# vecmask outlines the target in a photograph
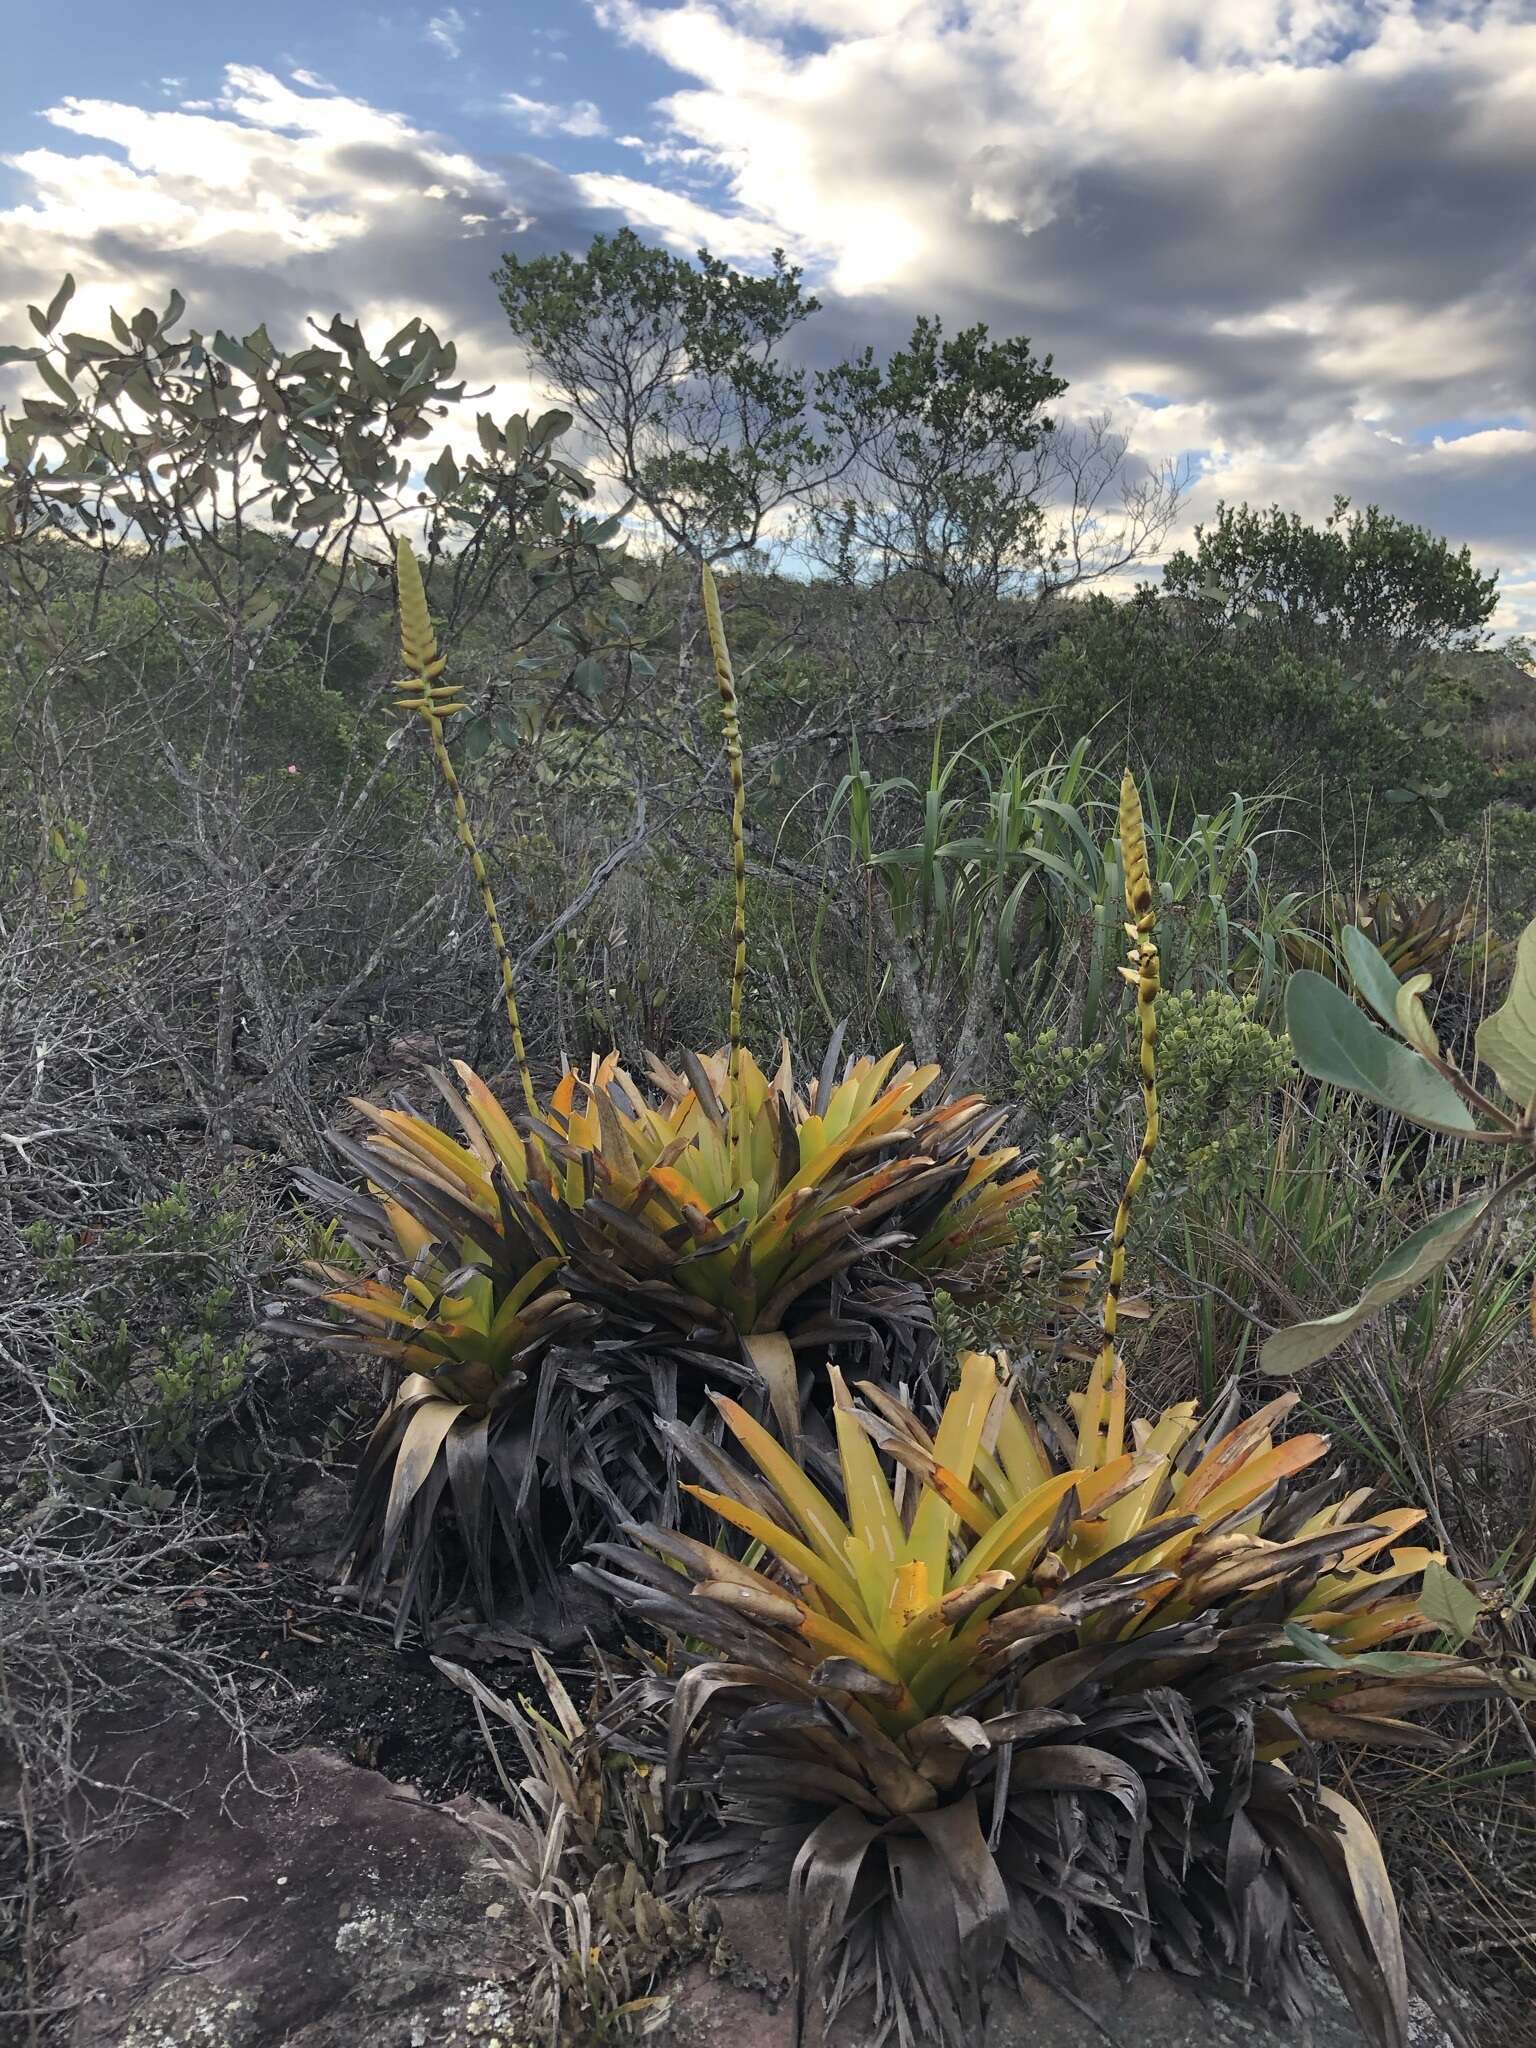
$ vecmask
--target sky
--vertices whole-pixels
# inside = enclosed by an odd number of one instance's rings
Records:
[[[12,62],[0,75],[0,342],[31,341],[24,308],[76,274],[75,326],[182,290],[195,325],[243,330],[264,317],[278,340],[340,310],[380,335],[419,312],[460,342],[462,367],[512,409],[535,398],[489,281],[499,255],[573,248],[622,225],[686,254],[702,246],[749,270],[783,246],[824,303],[806,339],[814,361],[900,344],[918,312],[1029,337],[1071,383],[1065,411],[1110,414],[1146,461],[1182,460],[1193,472],[1182,533],[1224,497],[1325,515],[1337,491],[1440,530],[1502,575],[1498,629],[1536,631],[1536,0],[627,0],[524,0],[414,8],[267,0],[258,10],[172,0],[0,0]]]

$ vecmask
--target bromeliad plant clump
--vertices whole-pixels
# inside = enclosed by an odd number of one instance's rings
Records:
[[[1362,932],[1399,978],[1424,973],[1437,982],[1446,979],[1460,956],[1466,967],[1486,966],[1496,948],[1473,905],[1447,905],[1441,897],[1404,897],[1384,888],[1349,901],[1337,895],[1326,902],[1327,939],[1323,940],[1296,933],[1286,940],[1286,952],[1293,965],[1341,982],[1350,978],[1345,943],[1347,933]]]
[[[1082,1954],[1233,1979],[1298,2015],[1307,2005],[1298,1934],[1305,1923],[1327,1953],[1370,2040],[1393,2048],[1405,2042],[1408,1968],[1390,1883],[1371,1827],[1356,1807],[1319,1781],[1313,1739],[1435,1743],[1405,1712],[1496,1689],[1497,1679],[1463,1659],[1379,1647],[1428,1628],[1419,1585],[1433,1554],[1404,1540],[1422,1517],[1412,1508],[1365,1514],[1371,1491],[1340,1492],[1338,1471],[1295,1483],[1327,1459],[1325,1438],[1277,1434],[1294,1394],[1240,1421],[1235,1388],[1201,1421],[1194,1402],[1132,1418],[1115,1335],[1129,1213],[1159,1135],[1155,1064],[1157,967],[1134,790],[1127,780],[1123,812],[1146,1113],[1144,1140],[1113,1227],[1103,1347],[1071,1416],[1032,1417],[992,1355],[970,1353],[934,1432],[873,1382],[853,1393],[832,1370],[838,1484],[830,1491],[729,1396],[714,1402],[749,1467],[701,1436],[679,1432],[704,1482],[695,1497],[752,1545],[742,1556],[654,1524],[635,1527],[583,1575],[672,1640],[668,1662],[636,1687],[624,1742],[644,1741],[648,1710],[665,1707],[672,1814],[695,1816],[681,1855],[712,1886],[788,1883],[799,2037],[819,2040],[845,1998],[871,1992],[879,2024],[954,2043],[976,2034],[1003,1958],[1065,1988]]]
[[[285,1328],[388,1360],[404,1375],[364,1454],[348,1546],[369,1591],[382,1587],[405,1540],[400,1620],[440,1592],[445,1511],[451,1511],[482,1611],[490,1612],[507,1564],[515,1581],[548,1568],[540,1520],[547,1467],[565,1484],[563,1547],[593,1520],[660,1511],[669,1496],[673,1458],[663,1425],[679,1414],[679,1377],[692,1413],[708,1384],[765,1384],[789,1440],[800,1426],[796,1353],[853,1346],[874,1363],[911,1362],[928,1323],[928,1276],[953,1286],[1010,1235],[1012,1211],[1035,1187],[1009,1148],[986,1149],[1001,1117],[975,1098],[916,1108],[934,1073],[885,1059],[851,1061],[839,1079],[835,1054],[802,1095],[785,1056],[771,1080],[744,1054],[733,1098],[724,1057],[689,1060],[693,1082],[652,1063],[659,1100],[652,1104],[610,1055],[582,1085],[568,1073],[525,1138],[479,1076],[455,1062],[459,1087],[433,1076],[461,1136],[403,1109],[355,1104],[372,1127],[363,1142],[333,1132],[332,1144],[368,1183],[363,1194],[310,1173],[303,1184],[338,1216],[363,1273],[330,1261],[310,1269],[316,1311],[286,1318]],[[728,1104],[746,1105],[740,1163],[730,1160]],[[908,1278],[878,1263],[899,1250]]]
[[[669,1678],[642,1683],[644,1700],[669,1695],[669,1796],[701,1819],[681,1855],[711,1888],[788,1884],[801,2036],[816,2039],[841,1998],[872,1989],[884,2020],[904,2010],[917,2036],[959,2041],[976,2031],[1003,1956],[1066,1988],[1082,1955],[1233,1979],[1298,2017],[1308,2006],[1297,1935],[1311,1927],[1374,2042],[1402,2043],[1407,1972],[1391,1886],[1365,1816],[1319,1780],[1312,1739],[1435,1745],[1404,1713],[1497,1689],[1495,1678],[1461,1659],[1376,1646],[1430,1627],[1417,1587],[1432,1553],[1402,1541],[1420,1517],[1413,1509],[1364,1514],[1368,1493],[1339,1493],[1337,1472],[1301,1488],[1290,1482],[1327,1456],[1324,1438],[1274,1436],[1293,1395],[1238,1423],[1234,1396],[1201,1423],[1191,1402],[1125,1430],[1124,1374],[1095,1371],[1072,1431],[1034,1424],[987,1354],[971,1354],[934,1437],[869,1386],[861,1407],[836,1380],[841,1501],[820,1490],[772,1437],[724,1395],[715,1399],[752,1470],[696,1438],[700,1501],[752,1540],[757,1563],[651,1524],[629,1532],[641,1550],[608,1546],[587,1579],[675,1639]]]
[[[361,1141],[333,1133],[337,1153],[365,1182],[361,1193],[311,1173],[302,1185],[337,1215],[362,1271],[324,1262],[310,1271],[311,1306],[284,1327],[388,1360],[403,1377],[362,1459],[347,1552],[367,1594],[380,1591],[400,1564],[399,1624],[453,1593],[445,1535],[451,1527],[481,1611],[493,1612],[499,1588],[543,1574],[564,1547],[625,1517],[678,1510],[669,1425],[697,1412],[709,1384],[767,1400],[786,1443],[801,1430],[801,1374],[840,1346],[874,1370],[921,1378],[932,1356],[932,1293],[976,1286],[1017,1231],[1017,1214],[1039,1183],[996,1138],[1006,1113],[976,1096],[935,1100],[941,1071],[900,1057],[844,1059],[838,1033],[812,1082],[797,1083],[786,1048],[767,1074],[742,1043],[746,911],[741,754],[733,679],[712,579],[705,570],[705,600],[732,771],[735,910],[729,1046],[718,1054],[683,1053],[677,1071],[651,1056],[643,1087],[609,1055],[538,1100],[524,1047],[510,955],[443,732],[461,704],[444,671],[414,555],[402,542],[398,558],[405,710],[424,721],[495,945],[523,1100],[514,1116],[465,1064],[432,1079],[455,1133],[404,1106],[353,1105],[371,1128]]]

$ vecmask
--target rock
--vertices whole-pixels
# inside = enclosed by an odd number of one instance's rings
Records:
[[[1042,1985],[1001,1986],[995,1996],[984,2038],[985,2048],[1201,2048],[1363,2048],[1363,2038],[1342,2000],[1329,1986],[1319,1985],[1318,2013],[1310,2029],[1299,2033],[1271,2020],[1248,2002],[1214,1997],[1189,1980],[1144,1971],[1124,1985],[1109,1972],[1084,1970],[1077,1990],[1086,2013]],[[668,2023],[656,2038],[676,2048],[793,2048],[793,2017],[782,1902],[768,1895],[739,1895],[718,1901],[729,1960],[691,1967],[674,1989]],[[864,2048],[875,2036],[855,2015],[837,2029],[831,2048]]]
[[[148,1732],[116,1734],[93,1759],[92,1776],[119,1784],[133,1779],[173,1806],[126,1834],[103,1829],[79,1857],[74,1922],[57,1997],[75,2008],[72,2048],[515,2048],[547,2038],[549,2016],[538,1993],[546,1949],[533,1913],[484,1860],[469,1798],[436,1807],[378,1774],[314,1747],[262,1760],[247,1783],[222,1725],[172,1716]],[[1309,2029],[1286,2030],[1246,2003],[1212,1996],[1202,1984],[1146,1973],[1123,1985],[1106,1973],[1084,1972],[1079,1989],[1085,2012],[1040,1985],[999,1987],[981,2048],[1361,2048],[1362,2039],[1337,1993],[1320,1983],[1317,2018]],[[793,2010],[782,1898],[761,1893],[719,1899],[721,1938],[659,1990],[668,2004],[652,2040],[682,2048],[793,2048]],[[838,2028],[832,2048],[867,2048],[872,2033],[855,2012]],[[1443,2048],[1443,2036],[1416,2028],[1413,2048]]]
[[[529,2037],[524,1991],[535,1938],[528,1919],[493,1878],[477,1869],[478,1845],[451,1808],[429,1806],[415,1793],[316,1749],[265,1762],[254,1786],[230,1779],[240,1764],[217,1731],[194,1723],[172,1749],[157,1730],[149,1780],[183,1811],[161,1814],[121,1839],[105,1832],[79,1858],[72,1934],[63,1957],[62,2002],[74,2003],[74,2048],[356,2048],[482,2048]]]
[[[350,1513],[350,1491],[347,1483],[339,1473],[325,1472],[293,1494],[271,1521],[267,1534],[269,1555],[275,1560],[300,1564],[328,1579],[333,1572]]]

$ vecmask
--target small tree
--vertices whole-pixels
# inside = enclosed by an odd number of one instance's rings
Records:
[[[1484,576],[1475,568],[1469,552],[1371,505],[1362,514],[1340,495],[1322,527],[1305,524],[1295,512],[1218,504],[1215,525],[1196,527],[1194,551],[1180,550],[1164,566],[1165,591],[1199,606],[1204,616],[1279,654],[1335,657],[1375,678],[1429,655],[1477,649],[1497,604],[1497,572]]]
[[[391,603],[390,530],[405,519],[426,527],[438,616],[458,633],[495,599],[505,657],[549,646],[562,621],[577,627],[619,566],[608,524],[581,513],[590,486],[554,449],[570,417],[479,419],[473,448],[419,456],[465,393],[454,346],[414,319],[378,348],[340,316],[297,348],[280,349],[262,326],[243,336],[185,330],[179,293],[163,311],[111,312],[107,336],[67,330],[69,278],[47,307],[26,309],[37,341],[0,349],[0,365],[27,365],[38,382],[0,422],[0,692],[7,823],[28,843],[11,865],[40,891],[61,877],[75,900],[106,862],[135,894],[131,910],[112,892],[134,944],[114,943],[123,1000],[179,1076],[193,1117],[220,1137],[293,1145],[312,1137],[306,1077],[310,1053],[388,959],[398,963],[443,907],[440,895],[408,908],[404,876],[416,844],[376,867],[360,855],[365,829],[391,779],[380,730],[390,657],[359,632],[371,606]],[[368,922],[389,934],[377,942],[343,908],[360,888],[378,889]],[[273,772],[274,723],[294,752]],[[135,803],[105,801],[138,779]]]
[[[697,264],[645,244],[627,228],[612,237],[596,236],[584,257],[563,253],[526,261],[508,254],[495,274],[502,304],[538,375],[574,415],[622,490],[644,507],[668,542],[692,557],[714,561],[756,548],[776,510],[803,497],[825,466],[825,452],[809,429],[804,372],[782,361],[783,343],[819,306],[801,287],[802,273],[776,251],[767,277],[747,276],[701,249]]]
[[[831,437],[849,451],[845,471],[817,500],[815,531],[824,566],[848,585],[876,589],[955,630],[967,660],[1033,641],[1033,626],[1052,599],[1069,589],[1122,571],[1166,531],[1178,503],[1178,478],[1173,470],[1133,475],[1124,438],[1104,418],[1062,426],[1048,410],[1069,387],[1023,335],[994,341],[981,323],[947,337],[938,318],[918,318],[908,344],[880,368],[869,349],[819,378],[816,398]]]

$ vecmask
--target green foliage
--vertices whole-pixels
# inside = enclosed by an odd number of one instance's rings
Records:
[[[1048,1026],[1028,1039],[1019,1034],[1009,1034],[1007,1041],[1014,1092],[1035,1123],[1048,1130],[1058,1110],[1073,1097],[1083,1094],[1111,1057],[1108,1041],[1098,1040],[1079,1045],[1069,1042],[1057,1027]]]
[[[776,252],[768,276],[750,277],[701,250],[697,264],[646,244],[628,228],[612,236],[596,236],[584,257],[564,253],[526,260],[508,253],[494,276],[509,322],[547,382],[559,393],[613,462],[623,488],[644,504],[672,542],[710,557],[755,544],[769,511],[799,490],[821,454],[807,423],[804,373],[781,360],[782,343],[819,305],[801,289],[801,273]]]
[[[1068,1318],[1092,1299],[1099,1276],[1083,1255],[1090,1217],[1104,1213],[1125,1170],[1121,1135],[1124,1111],[1140,1085],[1136,1051],[1107,1038],[1079,1047],[1049,1026],[1028,1039],[1013,1033],[1007,1039],[1014,1092],[1039,1137],[1033,1163],[1041,1183],[1020,1215],[1018,1243],[978,1304],[947,1304],[940,1326],[949,1354],[987,1339],[1015,1353],[1039,1352],[1043,1333],[1070,1334]],[[1288,1047],[1255,1013],[1255,1001],[1216,989],[1161,997],[1159,1005],[1159,1090],[1163,1106],[1161,1139],[1147,1188],[1139,1238],[1171,1238],[1176,1249],[1192,1215],[1200,1215],[1218,1193],[1229,1216],[1261,1194],[1275,1155],[1275,1099],[1293,1070]]]
[[[1449,905],[1440,897],[1409,896],[1384,887],[1349,902],[1338,896],[1329,897],[1323,908],[1327,936],[1297,935],[1286,947],[1294,965],[1313,969],[1341,982],[1349,974],[1342,958],[1354,932],[1362,932],[1397,975],[1429,974],[1435,981],[1447,981],[1455,970],[1472,973],[1491,958],[1492,942],[1472,904]]]
[[[1232,1196],[1257,1184],[1270,1150],[1269,1104],[1292,1072],[1289,1046],[1254,1015],[1254,1001],[1217,989],[1163,998],[1159,1012],[1159,1072],[1165,1126],[1152,1180],[1182,1187],[1195,1197]]]
[[[1478,1058],[1493,1071],[1501,1089],[1514,1106],[1523,1111],[1536,1105],[1536,923],[1527,926],[1518,943],[1510,987],[1500,1008],[1482,1021],[1477,1033],[1476,1045]]]
[[[1351,999],[1335,984],[1308,970],[1301,970],[1288,983],[1286,1007],[1287,1028],[1302,1067],[1317,1079],[1362,1093],[1380,1105],[1435,1130],[1453,1133],[1473,1131],[1475,1122],[1451,1081],[1412,1049],[1400,1046],[1364,1017]]]
[[[1282,821],[1292,832],[1346,842],[1368,823],[1373,847],[1410,844],[1420,837],[1431,808],[1447,829],[1461,828],[1497,792],[1493,777],[1446,718],[1430,687],[1405,687],[1381,702],[1333,657],[1250,648],[1241,638],[1192,626],[1176,604],[1145,591],[1127,605],[1094,595],[1069,607],[1062,633],[1038,664],[1042,695],[1057,717],[1083,724],[1108,720],[1132,734],[1154,787],[1176,792],[1177,808],[1216,812],[1236,789],[1252,796],[1282,794],[1288,802]]]
[[[1364,1324],[1443,1265],[1477,1228],[1488,1208],[1488,1196],[1483,1196],[1431,1218],[1376,1269],[1357,1303],[1315,1321],[1299,1324],[1278,1333],[1263,1347],[1264,1370],[1278,1376],[1303,1370],[1348,1340]]]
[[[935,735],[926,782],[898,775],[877,780],[863,764],[856,745],[827,812],[826,830],[845,834],[851,865],[870,874],[888,902],[890,933],[913,960],[912,980],[941,993],[962,989],[989,999],[1026,1036],[1042,1007],[1074,970],[1081,973],[1080,1036],[1085,1047],[1099,1040],[1120,954],[1124,885],[1117,832],[1118,772],[1093,760],[1088,735],[1062,754],[1028,742],[1004,754],[990,727],[949,753]],[[1298,900],[1268,887],[1260,856],[1270,833],[1263,808],[1231,797],[1211,813],[1174,816],[1148,792],[1146,826],[1152,883],[1160,916],[1166,984],[1175,989],[1234,984],[1264,997],[1276,994]]]
[[[935,1295],[934,1316],[942,1355],[951,1366],[985,1340],[1021,1358],[1059,1351],[1070,1343],[1073,1322],[1093,1298],[1098,1280],[1098,1257],[1084,1250],[1088,1229],[1084,1213],[1089,1148],[1085,1139],[1049,1133],[1034,1158],[1037,1186],[1017,1211],[1012,1241],[1002,1248],[985,1276],[985,1285],[957,1295],[943,1288]]]
[[[23,1233],[46,1288],[59,1303],[56,1346],[48,1375],[48,1394],[80,1424],[109,1424],[114,1438],[135,1446],[142,1473],[174,1477],[185,1471],[205,1430],[241,1396],[255,1361],[257,1344],[240,1290],[241,1252],[253,1223],[235,1172],[200,1190],[178,1181],[160,1198],[143,1202],[124,1221],[85,1236],[38,1221]]]
[[[1476,900],[1485,904],[1490,924],[1501,937],[1517,929],[1536,896],[1536,810],[1496,799],[1470,829],[1401,843],[1378,862],[1384,880],[1409,892],[1456,902]],[[1501,785],[1495,779],[1494,794],[1498,797]]]
[[[147,307],[128,320],[113,311],[111,339],[57,330],[74,285],[70,278],[46,312],[30,309],[42,343],[14,356],[33,365],[51,396],[22,399],[19,418],[4,422],[5,465],[0,471],[0,528],[12,538],[42,523],[73,524],[88,533],[106,534],[125,522],[150,542],[167,540],[215,497],[221,476],[249,460],[261,466],[267,516],[300,532],[347,523],[360,505],[406,481],[411,464],[397,453],[404,442],[428,436],[440,407],[462,396],[464,385],[452,381],[457,350],[415,319],[373,356],[355,325],[336,317],[319,343],[288,351],[277,350],[263,326],[244,337],[177,332],[186,304],[177,292],[160,314]],[[123,400],[135,407],[143,425],[123,425]],[[137,453],[152,447],[158,459],[153,470]]]
[[[1022,335],[995,342],[981,323],[947,337],[939,320],[922,316],[914,325],[908,345],[880,368],[871,349],[818,377],[817,406],[836,444],[858,451],[852,483],[842,480],[818,515],[823,540],[845,581],[902,574],[928,580],[946,590],[979,578],[997,595],[1022,571],[1037,572],[1050,553],[1046,512],[1036,496],[1038,451],[1054,425],[1046,410],[1068,387]]]
[[[1497,572],[1484,577],[1474,568],[1468,548],[1454,549],[1446,541],[1371,506],[1360,514],[1341,496],[1321,528],[1307,525],[1294,513],[1219,504],[1214,527],[1197,526],[1195,552],[1179,551],[1164,566],[1164,589],[1173,596],[1226,623],[1244,640],[1306,661],[1323,655],[1385,679],[1391,669],[1426,653],[1475,648],[1497,605]]]
[[[1345,993],[1325,978],[1305,970],[1294,976],[1287,992],[1287,1023],[1300,1065],[1317,1079],[1352,1090],[1422,1128],[1483,1145],[1497,1174],[1479,1195],[1426,1221],[1381,1264],[1354,1307],[1273,1335],[1262,1354],[1273,1370],[1292,1371],[1315,1361],[1420,1281],[1438,1272],[1492,1210],[1536,1181],[1536,1132],[1523,1091],[1525,1078],[1536,1071],[1536,928],[1533,922],[1518,942],[1514,980],[1504,1005],[1479,1028],[1477,1055],[1494,1073],[1513,1106],[1507,1109],[1490,1099],[1442,1052],[1422,1001],[1430,977],[1423,973],[1402,984],[1369,938],[1356,927],[1345,933],[1345,961],[1359,993],[1404,1044],[1373,1026]]]

